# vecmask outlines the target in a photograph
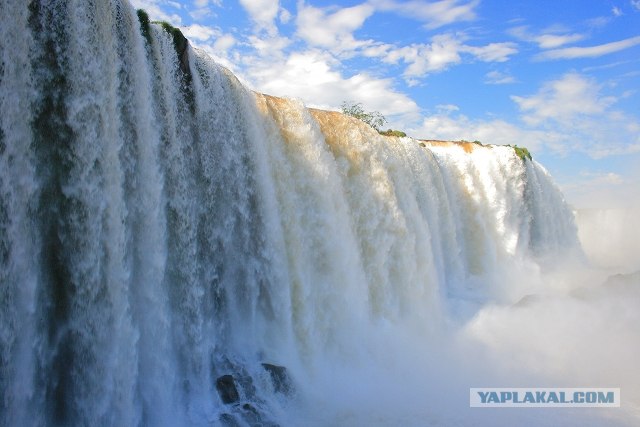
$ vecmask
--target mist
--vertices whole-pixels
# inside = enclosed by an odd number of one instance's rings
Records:
[[[640,229],[637,225],[637,221],[640,216],[640,208],[594,209],[578,209],[575,214],[578,227],[578,234],[583,248],[591,264],[615,273],[631,273],[640,270]]]
[[[368,337],[375,345],[358,336],[357,342],[364,355],[355,363],[327,359],[327,366],[318,367],[318,378],[312,378],[308,396],[313,406],[299,418],[314,421],[316,425],[401,425],[416,426],[426,425],[497,426],[527,425],[544,426],[635,426],[640,418],[640,371],[637,365],[640,341],[640,274],[608,277],[607,272],[584,265],[559,266],[555,272],[528,279],[526,284],[511,283],[528,291],[537,286],[537,292],[527,293],[514,303],[464,300],[451,302],[460,305],[467,316],[455,317],[435,335],[413,325],[380,325],[375,337]],[[469,408],[469,387],[604,387],[621,389],[621,408]]]

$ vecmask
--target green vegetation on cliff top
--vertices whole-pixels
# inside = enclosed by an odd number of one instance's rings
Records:
[[[526,159],[532,160],[532,157],[528,149],[524,147],[519,147],[516,145],[512,145],[514,146],[508,145],[513,148],[517,156],[523,161]]]
[[[150,43],[150,30],[149,28],[150,24],[150,20],[148,15],[146,11],[142,9],[138,9],[137,12],[138,19],[140,23],[141,27],[141,31],[147,42],[148,43]]]
[[[164,21],[150,21],[149,16],[146,11],[142,9],[138,9],[137,14],[140,25],[141,32],[145,39],[148,46],[152,44],[151,24],[159,25],[165,32],[171,36],[174,49],[176,53],[179,67],[183,84],[183,89],[185,93],[185,97],[190,109],[194,112],[195,106],[195,98],[192,85],[192,78],[189,62],[188,47],[189,43],[187,38],[183,34],[181,30]]]
[[[166,32],[172,36],[175,49],[180,58],[186,49],[187,49],[188,41],[181,31],[181,30],[173,26],[165,21],[153,21],[153,23],[160,25]]]
[[[406,133],[398,130],[387,129],[389,130],[383,131],[379,131],[380,134],[384,136],[407,137],[406,136],[408,135]]]
[[[143,9],[138,9],[137,14],[141,27],[141,32],[148,42],[150,42],[150,25],[151,23],[160,25],[168,34],[172,36],[175,49],[179,57],[181,57],[187,48],[188,42],[187,38],[183,34],[181,30],[165,21],[150,21],[148,13]]]
[[[387,123],[386,119],[382,114],[377,111],[369,112],[365,111],[361,103],[346,102],[344,101],[341,106],[342,113],[360,120],[368,124],[372,127],[377,131],[380,132],[380,128]]]

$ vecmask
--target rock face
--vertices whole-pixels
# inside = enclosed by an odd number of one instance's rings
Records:
[[[263,368],[269,373],[274,387],[274,390],[279,393],[288,394],[292,392],[293,388],[291,380],[285,367],[267,363],[262,363]]]
[[[220,422],[222,426],[227,427],[241,427],[241,424],[237,421],[233,415],[226,413],[222,413],[219,417]]]
[[[230,404],[239,401],[240,397],[232,375],[223,375],[216,380],[216,387],[220,397],[224,404]]]
[[[142,9],[138,9],[137,14],[140,24],[140,29],[148,44],[151,44],[151,34],[149,28],[150,24],[158,24],[172,37],[175,49],[178,59],[179,66],[188,83],[190,83],[192,78],[189,66],[189,58],[188,51],[189,41],[183,34],[179,28],[173,26],[167,22],[163,21],[150,21],[149,16],[146,11]]]

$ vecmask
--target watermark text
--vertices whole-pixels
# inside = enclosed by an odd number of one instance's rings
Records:
[[[470,407],[620,407],[620,388],[471,388],[470,393]]]

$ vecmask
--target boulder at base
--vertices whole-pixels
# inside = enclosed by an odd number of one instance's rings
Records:
[[[269,373],[274,387],[274,390],[281,393],[288,394],[292,391],[292,383],[286,368],[285,367],[267,363],[262,363],[263,368]]]
[[[240,397],[232,375],[223,375],[216,380],[216,387],[220,397],[224,404],[228,404],[233,403],[238,401]]]

